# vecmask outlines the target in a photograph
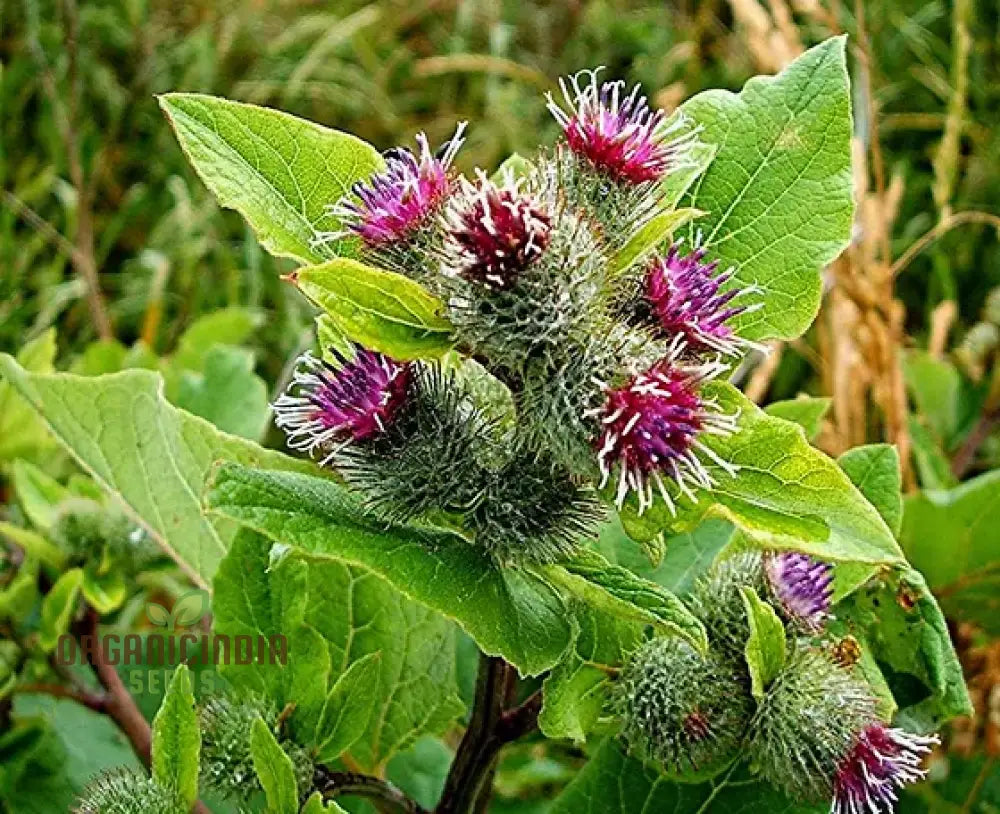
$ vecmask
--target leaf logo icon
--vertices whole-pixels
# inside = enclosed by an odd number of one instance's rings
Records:
[[[147,617],[154,626],[166,628],[171,631],[181,627],[189,627],[193,625],[208,612],[209,605],[207,594],[203,591],[196,589],[180,596],[174,604],[172,612],[157,602],[148,602],[146,606]]]

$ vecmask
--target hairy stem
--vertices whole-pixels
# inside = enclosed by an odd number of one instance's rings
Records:
[[[317,767],[314,777],[314,786],[324,797],[331,798],[350,794],[366,798],[375,803],[380,810],[395,812],[399,814],[426,814],[426,810],[390,783],[381,779],[355,772],[338,772],[330,771],[323,767]]]

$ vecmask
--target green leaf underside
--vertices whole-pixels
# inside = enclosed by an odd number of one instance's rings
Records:
[[[487,654],[503,656],[525,674],[536,675],[555,664],[572,639],[573,631],[564,603],[556,590],[533,574],[513,569],[502,569],[462,539],[440,529],[378,526],[365,514],[357,498],[334,482],[292,473],[262,471],[227,465],[220,469],[209,499],[215,510],[280,542],[299,547],[309,558],[330,559],[367,568],[387,580],[403,594],[457,621]]]
[[[684,199],[684,204],[708,212],[690,231],[703,230],[711,256],[737,268],[733,286],[757,286],[764,292],[753,297],[764,306],[732,320],[739,334],[752,339],[792,338],[802,333],[816,316],[821,289],[820,270],[841,251],[849,239],[853,213],[851,161],[851,111],[844,37],[835,37],[809,50],[776,76],[752,78],[739,94],[713,89],[693,97],[680,108],[702,127],[701,140],[719,147],[714,159]]]
[[[808,805],[793,803],[771,787],[753,780],[739,766],[706,783],[677,783],[660,774],[656,769],[624,754],[616,742],[610,740],[603,743],[588,763],[553,803],[549,814],[635,814],[639,812],[681,814],[705,814],[717,812],[729,814],[828,814],[829,803]]]
[[[688,640],[693,646],[703,651],[707,648],[707,638],[702,624],[676,596],[655,583],[641,578],[626,568],[612,564],[597,552],[585,550],[568,560],[542,569],[552,582],[560,584],[601,610],[634,622],[652,625],[661,632],[676,633]]]
[[[664,529],[690,529],[707,516],[721,516],[735,524],[753,544],[766,548],[802,551],[827,560],[879,564],[901,564],[904,558],[887,524],[833,460],[809,445],[800,426],[767,415],[728,383],[713,383],[705,387],[704,396],[716,400],[722,413],[739,413],[739,431],[729,436],[704,438],[718,456],[740,468],[734,478],[705,456],[704,463],[718,485],[710,491],[699,490],[697,504],[681,498],[677,517],[672,516],[660,498],[641,516],[632,497],[620,514],[629,536],[650,536]]]
[[[160,376],[145,370],[132,370],[96,378],[62,374],[31,374],[7,356],[0,354],[0,371],[30,403],[62,444],[106,491],[117,497],[199,584],[207,587],[237,528],[223,518],[209,518],[202,507],[202,492],[215,461],[231,460],[255,467],[317,471],[310,462],[293,459],[218,430],[208,422],[171,406],[163,396]]]
[[[298,810],[298,796],[293,763],[289,757],[283,750],[266,724],[260,717],[252,723],[250,745],[254,767],[265,793],[269,814],[296,814]]]
[[[181,664],[176,669],[161,706],[152,723],[152,775],[162,786],[175,788],[187,806],[193,805],[198,794],[199,758],[201,738],[190,674],[186,665]]]
[[[299,288],[328,315],[346,337],[365,346],[402,360],[426,357],[439,357],[452,347],[451,323],[441,315],[444,310],[443,304],[419,284],[399,274],[370,267],[350,258],[340,258],[323,264],[298,270],[294,279]]]
[[[785,663],[786,653],[786,640],[784,627],[773,608],[761,599],[754,589],[743,586],[740,590],[749,621],[750,632],[745,651],[747,665],[751,678],[753,695],[759,702],[764,696],[767,689],[780,672]]]
[[[223,206],[237,210],[247,220],[266,249],[274,255],[291,257],[306,263],[321,262],[333,254],[351,253],[353,241],[346,241],[335,247],[320,248],[313,243],[317,233],[336,231],[340,224],[326,209],[348,193],[353,183],[368,178],[384,164],[375,148],[358,138],[278,111],[204,95],[173,93],[158,98],[195,170]]]
[[[663,545],[664,551],[663,560],[654,566],[636,543],[626,535],[619,522],[608,523],[602,531],[598,543],[598,550],[612,562],[624,567],[680,596],[689,593],[697,580],[707,571],[719,553],[732,539],[734,532],[733,525],[724,519],[711,517],[705,520],[692,531],[665,537]]]
[[[979,476],[948,491],[928,491],[907,498],[900,542],[913,565],[922,572],[946,611],[955,619],[972,621],[994,633],[1000,632],[1000,471],[993,471]]]
[[[261,664],[226,667],[226,677],[234,685],[272,697],[282,704],[289,700],[300,702],[293,719],[306,741],[315,739],[330,686],[354,664],[378,653],[377,707],[349,750],[354,761],[364,770],[376,772],[389,758],[425,733],[439,734],[463,711],[455,678],[455,628],[447,619],[408,599],[371,571],[330,560],[304,562],[288,556],[271,563],[272,541],[245,529],[235,540],[215,579],[215,629],[230,636],[289,635],[287,666]],[[308,652],[295,649],[304,643]]]
[[[799,424],[803,429],[807,438],[811,441],[815,439],[819,432],[822,420],[828,411],[832,403],[832,399],[803,396],[794,399],[772,402],[764,408],[766,414]]]

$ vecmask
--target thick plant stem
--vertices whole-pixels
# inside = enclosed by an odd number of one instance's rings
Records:
[[[513,668],[502,659],[481,654],[474,703],[470,721],[459,747],[447,778],[441,800],[437,810],[438,814],[469,814],[474,811],[483,785],[489,774],[500,745],[496,740],[496,734],[503,712],[503,703],[508,691],[509,682],[514,679]]]
[[[468,727],[459,746],[448,776],[439,805],[436,810],[437,814],[476,814],[487,810],[492,792],[492,782],[502,747],[535,729],[541,705],[541,694],[537,691],[519,706],[508,709],[507,704],[516,696],[517,674],[515,668],[502,659],[481,655],[474,704]]]

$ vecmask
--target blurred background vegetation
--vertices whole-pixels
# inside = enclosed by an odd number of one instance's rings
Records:
[[[760,403],[807,393],[831,400],[816,443],[834,455],[862,442],[890,441],[901,449],[908,500],[903,545],[943,600],[968,671],[978,717],[956,727],[932,778],[908,804],[916,811],[1000,812],[1000,645],[1000,503],[1000,389],[1000,161],[1000,5],[997,0],[765,0],[647,1],[387,0],[378,3],[241,0],[218,4],[201,0],[0,0],[0,351],[18,352],[56,338],[48,363],[90,374],[138,365],[163,369],[173,400],[197,412],[199,377],[210,375],[194,348],[199,331],[242,349],[219,367],[252,378],[254,393],[282,380],[295,353],[311,341],[311,309],[279,276],[290,268],[263,253],[237,214],[219,209],[190,169],[156,104],[155,93],[193,90],[281,108],[389,148],[425,129],[434,144],[448,138],[459,119],[474,122],[458,165],[491,167],[556,135],[543,96],[561,75],[597,64],[610,75],[639,82],[667,110],[706,87],[738,89],[750,75],[776,72],[804,48],[834,33],[849,33],[855,106],[857,219],[853,246],[829,270],[822,314],[809,334],[739,372],[748,393]],[[556,769],[518,754],[500,783],[514,798],[565,779]],[[227,428],[254,437],[267,421],[208,416]],[[26,454],[3,444],[15,424],[0,414],[0,462]],[[0,514],[19,519],[9,480],[0,479]],[[50,450],[35,457],[58,474]]]

